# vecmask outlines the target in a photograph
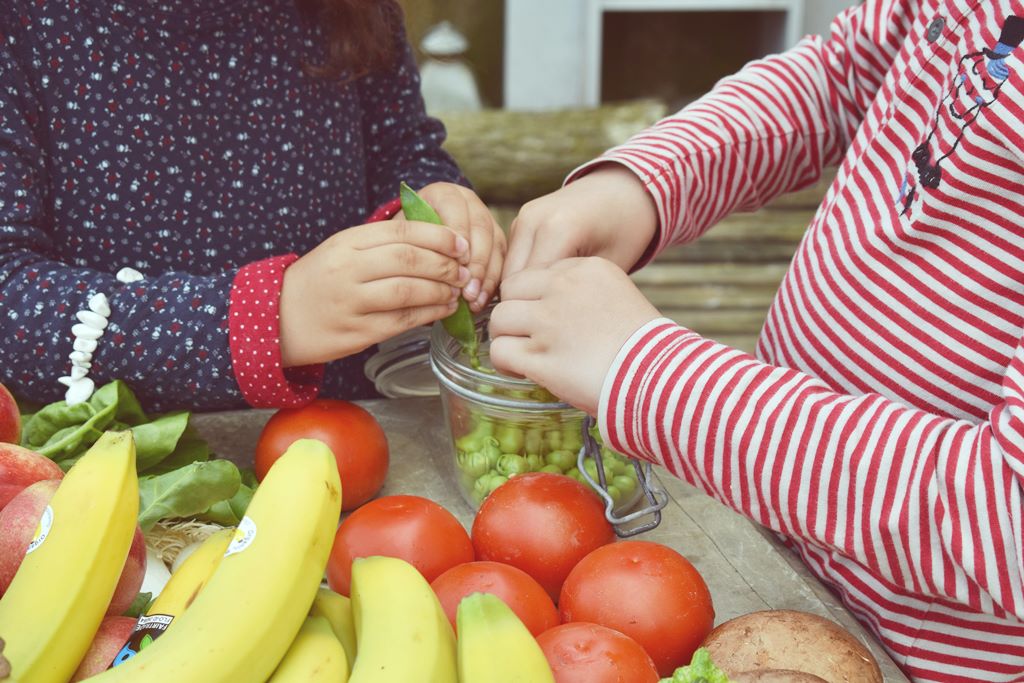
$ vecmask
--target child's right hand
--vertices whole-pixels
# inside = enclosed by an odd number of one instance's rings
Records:
[[[552,193],[525,204],[510,228],[509,244],[502,275],[503,279],[528,268],[544,267],[561,259],[582,256],[600,256],[628,271],[638,262],[658,230],[658,217],[654,201],[638,177],[624,166],[611,163],[597,168],[581,178]]]
[[[469,242],[446,227],[402,220],[391,220],[346,229],[330,237],[285,270],[280,299],[280,346],[284,368],[321,363],[351,355],[412,328],[434,322],[455,311],[460,290],[469,280]]]

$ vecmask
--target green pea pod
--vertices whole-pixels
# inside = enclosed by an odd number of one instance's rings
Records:
[[[470,361],[472,367],[479,369],[480,365],[478,354],[479,343],[477,337],[474,317],[464,298],[460,295],[456,311],[442,320],[442,324],[450,335],[459,342]],[[439,225],[443,224],[435,210],[410,187],[403,181],[400,186],[401,206],[406,219]]]

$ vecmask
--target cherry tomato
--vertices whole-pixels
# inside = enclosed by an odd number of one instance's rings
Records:
[[[337,531],[327,567],[327,578],[332,591],[349,596],[352,562],[355,558],[380,555],[401,558],[416,567],[429,583],[451,567],[475,560],[472,543],[464,527],[448,510],[431,500],[417,496],[396,495],[382,497],[369,502],[355,510],[342,522]]]
[[[569,477],[551,473],[538,472],[518,475],[503,483],[486,498],[479,509],[472,528],[472,540],[478,559],[502,562],[523,570],[541,584],[553,599],[557,600],[563,582],[575,564],[593,550],[615,540],[614,530],[606,519],[600,498],[585,485]]]
[[[621,632],[637,641],[652,658],[661,676],[669,677],[677,667],[690,663],[693,653],[713,627],[714,611],[710,594],[702,577],[689,561],[673,549],[657,543],[642,541],[624,541],[599,548],[579,562],[564,582],[559,603],[560,615],[563,622],[581,621],[596,623]]]
[[[494,594],[508,605],[535,637],[559,623],[558,612],[551,598],[541,585],[523,571],[507,564],[485,561],[477,561],[458,565],[446,571],[431,583],[452,626],[456,629],[456,613],[459,602],[467,595],[477,592]]]
[[[635,640],[615,630],[596,624],[581,622],[570,622],[551,628],[537,637],[537,641],[544,653],[552,670],[556,683],[619,683],[626,680],[632,683],[657,683],[660,679],[658,672],[650,656]]]
[[[271,466],[295,440],[302,438],[319,439],[330,448],[336,459],[342,486],[342,510],[353,510],[377,494],[383,485],[389,466],[388,444],[384,431],[374,417],[363,408],[351,402],[327,399],[318,399],[303,407],[278,410],[262,429],[255,451],[255,474],[261,482]]]

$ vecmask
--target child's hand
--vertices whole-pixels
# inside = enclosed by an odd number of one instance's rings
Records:
[[[657,211],[653,200],[637,176],[625,167],[615,164],[608,164],[552,193],[529,202],[522,209],[510,228],[509,245],[502,279],[528,268],[542,267],[561,259],[579,256],[600,256],[613,262],[626,271],[630,270],[644,253],[656,233],[658,225]]]
[[[470,241],[469,262],[470,279],[463,289],[462,293],[473,312],[479,312],[494,294],[501,274],[506,247],[506,239],[501,227],[497,224],[488,208],[473,191],[453,183],[437,182],[418,190],[418,194],[434,208],[444,224]]]
[[[392,220],[351,228],[335,234],[286,269],[280,297],[280,343],[283,365],[289,367],[326,362],[350,355],[412,328],[434,322],[454,312],[459,291],[469,280],[469,245],[466,239],[448,228],[424,223]]]
[[[636,330],[660,315],[619,266],[600,258],[574,258],[561,261],[545,269],[523,270],[501,284],[501,301],[493,310],[490,321],[490,358],[497,370],[527,377],[564,400],[591,414],[596,414],[603,382],[619,349]]]

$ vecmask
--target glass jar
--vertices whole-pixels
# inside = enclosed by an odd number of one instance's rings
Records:
[[[432,329],[430,349],[431,367],[438,381],[444,413],[449,426],[453,449],[451,473],[468,503],[475,509],[494,490],[511,477],[521,473],[541,471],[567,475],[589,485],[578,469],[578,455],[583,443],[584,412],[560,401],[545,389],[528,380],[498,374],[489,363],[485,317],[478,322],[480,369],[473,369],[458,343],[437,322]],[[617,513],[632,508],[643,494],[634,468],[627,458],[602,446],[601,451],[605,479]],[[583,464],[594,481],[598,478],[594,460],[588,457]]]

